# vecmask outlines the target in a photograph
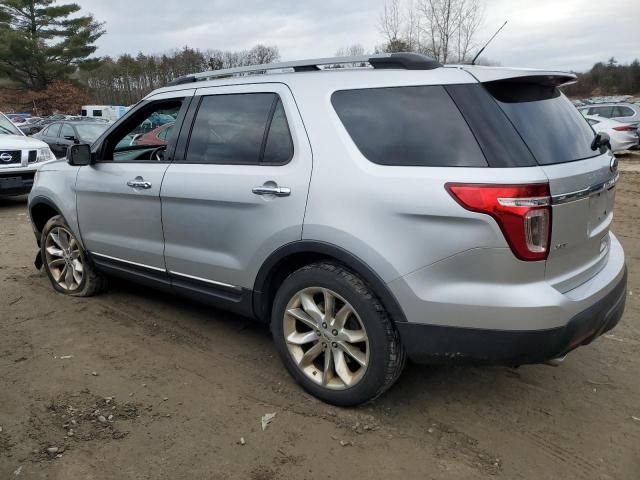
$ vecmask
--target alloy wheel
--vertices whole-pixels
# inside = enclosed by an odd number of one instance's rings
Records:
[[[369,363],[369,340],[363,323],[352,305],[335,292],[326,288],[312,287],[301,290],[293,296],[286,307],[283,322],[283,330],[288,351],[298,367],[309,379],[326,388],[334,390],[342,390],[353,387],[363,378]]]
[[[45,260],[48,269],[55,282],[62,288],[69,291],[76,290],[82,283],[84,275],[84,267],[82,261],[80,246],[71,233],[67,229],[60,227],[55,227],[48,234],[45,241]]]

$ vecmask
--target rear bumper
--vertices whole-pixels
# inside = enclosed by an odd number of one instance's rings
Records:
[[[12,172],[8,171],[0,171],[0,195],[20,195],[29,193],[33,185],[34,181],[35,170],[31,171]]]
[[[396,323],[397,327],[409,357],[416,362],[423,363],[465,362],[512,365],[533,364],[560,357],[580,346],[589,344],[596,338],[615,327],[621,318],[624,311],[626,299],[627,271],[625,267],[622,277],[609,293],[589,307],[572,317],[565,326],[542,330],[493,330],[442,326],[413,323]]]

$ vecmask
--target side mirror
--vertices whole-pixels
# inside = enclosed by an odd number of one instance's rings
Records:
[[[600,149],[600,153],[604,153],[608,150],[606,149],[611,150],[612,148],[610,141],[610,136],[605,132],[600,132],[596,134],[596,135],[591,145],[591,149],[594,151]]]
[[[75,144],[68,147],[67,152],[67,164],[74,166],[83,166],[91,164],[92,160],[91,146],[84,144]]]
[[[75,143],[79,143],[78,139],[74,136],[72,135],[68,135],[70,136],[64,136],[65,139],[71,141],[73,141]]]

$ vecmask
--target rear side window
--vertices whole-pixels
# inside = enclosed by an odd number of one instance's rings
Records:
[[[607,118],[611,118],[612,116],[613,111],[613,107],[593,107],[589,109],[589,115],[591,115],[595,116],[595,115]]]
[[[540,165],[548,165],[573,161],[597,156],[600,152],[590,149],[595,133],[583,116],[577,111],[573,105],[556,87],[516,81],[498,81],[484,84],[521,136]]]
[[[615,106],[617,107],[613,107],[612,113],[612,117],[630,117],[634,116],[634,112],[631,108],[624,106]]]
[[[187,156],[187,163],[233,164],[252,165],[262,164],[285,164],[291,159],[293,149],[289,129],[282,104],[277,95],[273,93],[253,93],[249,94],[223,94],[204,97],[198,110],[192,131]]]
[[[397,166],[482,167],[488,166],[484,156],[460,112],[442,86],[411,86],[337,91],[332,96],[332,103],[342,123],[358,148],[367,159],[377,164]]]

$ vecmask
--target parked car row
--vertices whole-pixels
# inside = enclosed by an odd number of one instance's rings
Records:
[[[44,142],[50,147],[56,158],[61,158],[66,156],[68,146],[75,144],[92,144],[110,126],[110,123],[83,121],[67,121],[55,122],[49,125],[41,131],[32,136]]]

